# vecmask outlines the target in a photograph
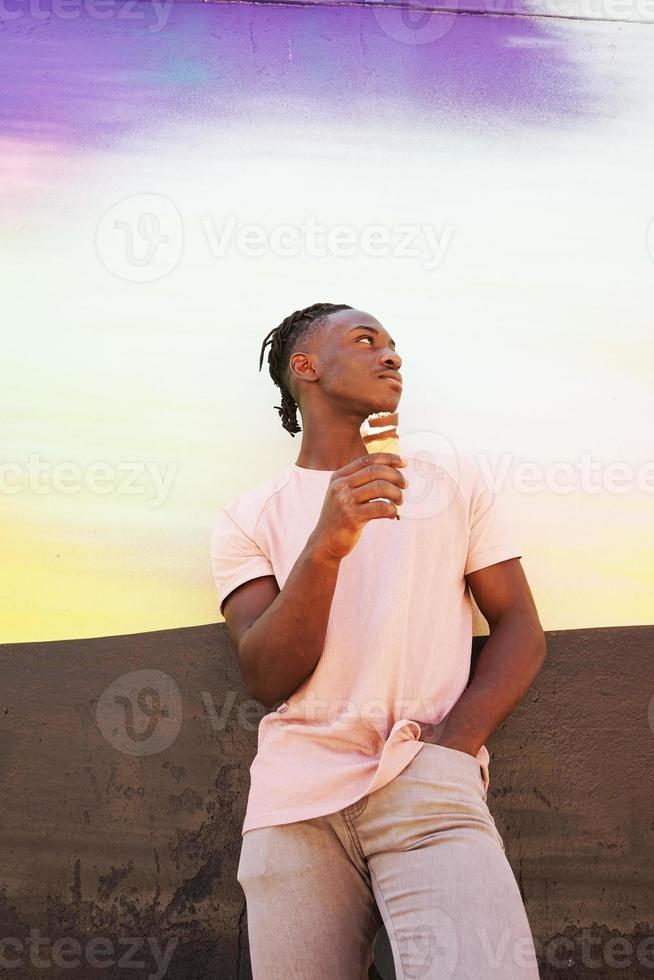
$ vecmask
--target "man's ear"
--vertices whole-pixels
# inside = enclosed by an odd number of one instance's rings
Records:
[[[303,352],[297,351],[290,356],[288,373],[290,381],[292,385],[296,385],[296,379],[301,379],[304,381],[316,381],[318,378],[318,369],[313,357],[309,354]],[[295,399],[295,392],[291,391]]]

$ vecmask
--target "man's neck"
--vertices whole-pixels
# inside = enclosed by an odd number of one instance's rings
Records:
[[[361,437],[359,425],[355,428],[350,425],[339,428],[323,424],[318,428],[303,428],[303,438],[296,464],[301,467],[310,469],[337,470],[356,458],[366,454],[366,447]]]

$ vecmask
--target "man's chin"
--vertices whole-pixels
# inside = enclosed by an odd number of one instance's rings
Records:
[[[396,412],[401,399],[401,392],[398,392],[398,394],[385,398],[380,406],[373,409],[371,413],[378,412]]]
[[[397,412],[402,392],[391,392],[380,397],[379,394],[375,399],[371,399],[367,404],[365,411],[365,418],[380,413],[391,412]]]

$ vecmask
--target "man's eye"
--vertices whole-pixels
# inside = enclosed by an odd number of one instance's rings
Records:
[[[372,341],[370,342],[373,343],[373,338],[368,335],[364,335],[358,338],[358,340],[362,340],[361,339]]]

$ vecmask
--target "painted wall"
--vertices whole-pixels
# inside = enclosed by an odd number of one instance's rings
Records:
[[[546,0],[537,7],[510,0],[409,11],[378,5],[161,4],[6,1],[0,11],[3,362],[1,503],[0,756],[2,763],[0,935],[25,942],[36,927],[51,939],[77,937],[83,948],[80,967],[49,965],[47,976],[108,976],[88,963],[88,939],[106,938],[105,956],[143,958],[152,972],[170,949],[167,978],[249,977],[245,909],[235,874],[260,707],[244,698],[216,601],[207,552],[216,509],[296,459],[299,443],[281,429],[277,391],[258,365],[261,340],[290,311],[320,298],[374,312],[392,332],[403,358],[402,440],[413,449],[473,451],[512,511],[526,569],[548,637],[548,659],[528,697],[493,740],[489,800],[534,927],[544,977],[651,976],[643,941],[652,936],[652,633],[654,471],[651,449],[654,118],[654,14],[644,0]],[[632,944],[627,968],[607,961],[615,937]],[[393,977],[380,934],[375,977]],[[584,961],[587,930],[604,960]],[[21,977],[43,977],[45,968],[21,960]],[[119,941],[129,936],[153,940],[135,953]],[[143,977],[145,968],[122,964],[119,977]]]
[[[652,24],[526,16],[403,12],[386,7],[110,4],[102,18],[91,2],[73,4],[69,16],[37,16],[29,5],[3,17],[2,196],[5,346],[0,408],[5,425],[2,477],[2,639],[5,643],[84,638],[213,623],[220,619],[208,559],[208,534],[217,508],[296,459],[299,443],[280,428],[278,391],[258,364],[261,340],[290,311],[321,298],[365,308],[382,320],[397,341],[405,379],[399,431],[412,447],[473,451],[512,510],[527,572],[547,630],[652,623],[654,466],[644,421],[652,415],[652,291],[654,122]]]

